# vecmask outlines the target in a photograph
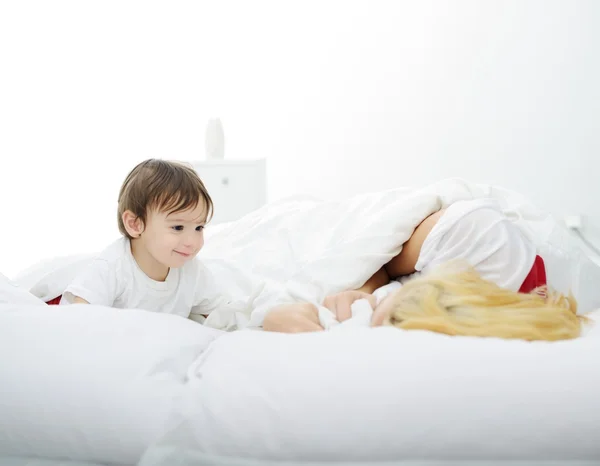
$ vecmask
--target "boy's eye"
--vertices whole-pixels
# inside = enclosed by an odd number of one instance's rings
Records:
[[[174,226],[171,228],[177,231],[182,231],[184,227],[181,225],[176,225],[178,226]]]
[[[204,228],[204,226],[197,226],[196,229],[196,231],[202,231]]]

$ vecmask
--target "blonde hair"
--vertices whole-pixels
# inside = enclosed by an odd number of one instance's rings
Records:
[[[195,208],[201,201],[206,209],[207,221],[213,216],[213,202],[201,179],[192,166],[179,162],[156,159],[149,159],[142,162],[132,169],[121,186],[118,199],[118,226],[121,233],[128,238],[132,239],[125,227],[122,217],[125,211],[130,211],[145,224],[149,210],[157,210],[169,213],[183,211]]]
[[[577,303],[571,294],[567,297],[559,293],[550,292],[544,287],[527,294],[510,291],[484,279],[473,269],[462,264],[460,268],[445,266],[430,274],[410,281],[391,297],[393,307],[384,324],[404,329],[422,329],[450,335],[455,335],[550,341],[576,338],[580,335],[582,322],[586,318],[576,315]]]

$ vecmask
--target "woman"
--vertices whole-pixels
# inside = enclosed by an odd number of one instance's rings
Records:
[[[457,202],[427,217],[415,230],[398,255],[380,269],[357,290],[346,291],[327,297],[322,304],[333,312],[339,321],[347,320],[351,315],[350,306],[356,299],[367,298],[375,307],[375,299],[371,294],[378,288],[396,279],[404,283],[422,274],[426,275],[441,264],[458,259],[465,261],[484,279],[510,291],[528,293],[547,284],[543,259],[536,255],[535,245],[512,223],[505,217],[496,201],[489,198]],[[312,303],[280,305],[265,315],[263,330],[292,333],[322,330],[316,308]]]

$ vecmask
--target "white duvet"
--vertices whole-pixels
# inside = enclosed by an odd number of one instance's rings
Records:
[[[350,461],[359,462],[451,459],[600,460],[600,362],[600,326],[590,326],[584,338],[555,343],[452,337],[425,332],[383,328],[348,328],[344,331],[289,335],[244,330],[227,333],[170,315],[83,305],[48,307],[28,294],[51,297],[86,259],[69,259],[60,264],[49,262],[22,275],[17,288],[0,276],[0,457],[23,458],[30,457],[151,466],[210,464],[261,464],[265,461]],[[597,268],[583,258],[553,220],[517,195],[504,190],[450,180],[419,190],[398,190],[359,196],[350,200],[324,203],[309,199],[277,203],[209,233],[202,259],[212,265],[223,286],[245,305],[236,312],[223,311],[210,317],[215,327],[258,325],[267,309],[278,302],[294,300],[318,301],[328,293],[357,286],[391,257],[424,217],[455,200],[476,197],[495,197],[522,228],[535,238],[549,268],[549,278],[559,287],[572,287],[586,311],[598,303]]]

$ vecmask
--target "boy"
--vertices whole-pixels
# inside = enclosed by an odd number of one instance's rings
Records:
[[[193,168],[180,163],[154,159],[149,159],[137,165],[126,178],[121,187],[118,200],[118,225],[123,237],[113,243],[97,256],[93,261],[66,289],[60,303],[88,303],[121,308],[134,308],[177,315],[202,321],[202,316],[228,302],[216,293],[214,280],[209,272],[196,258],[204,243],[203,229],[212,216],[213,208],[212,200],[201,180]]]

